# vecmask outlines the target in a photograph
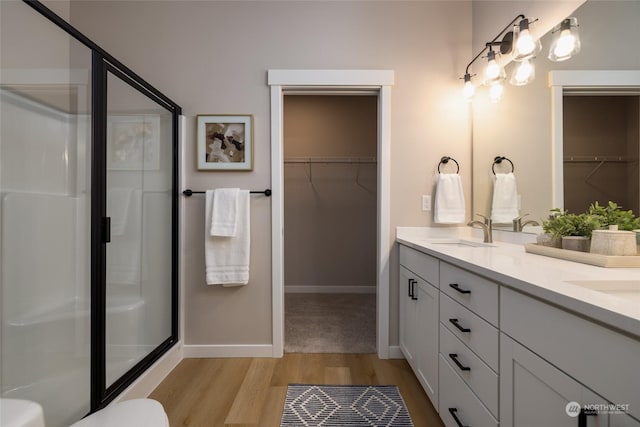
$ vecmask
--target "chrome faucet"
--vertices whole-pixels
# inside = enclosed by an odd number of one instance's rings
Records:
[[[524,222],[524,224],[522,221],[525,217],[529,215],[528,213],[517,217],[513,219],[513,231],[516,232],[522,232],[523,228],[527,225],[539,226],[540,225],[537,221],[533,220],[529,220]]]
[[[473,220],[466,224],[469,226],[474,227],[474,225],[479,225],[483,232],[484,237],[483,242],[486,243],[493,243],[492,234],[492,223],[491,219],[485,216],[480,214],[476,214],[484,219],[483,221]]]

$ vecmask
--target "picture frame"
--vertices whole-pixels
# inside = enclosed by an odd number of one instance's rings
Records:
[[[211,171],[249,171],[253,169],[253,116],[248,114],[240,114],[236,115],[224,114],[210,115],[197,115],[197,169]]]
[[[160,170],[160,117],[156,115],[137,115],[114,115],[108,116],[107,123],[107,168],[111,170]]]

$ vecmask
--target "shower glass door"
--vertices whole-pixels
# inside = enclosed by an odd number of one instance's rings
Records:
[[[110,224],[109,240],[106,244],[105,385],[107,390],[172,335],[172,200],[173,178],[173,113],[133,81],[113,67],[107,65],[106,100],[106,215]]]
[[[0,397],[36,401],[42,406],[47,427],[68,426],[90,412],[91,309],[90,266],[91,248],[90,215],[93,192],[91,178],[91,50],[54,25],[23,2],[0,1],[0,318]]]

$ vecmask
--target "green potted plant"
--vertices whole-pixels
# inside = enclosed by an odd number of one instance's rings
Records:
[[[636,218],[632,210],[622,210],[622,207],[611,201],[608,202],[607,206],[601,206],[597,201],[590,205],[588,212],[591,215],[597,218],[600,223],[602,229],[608,229],[610,225],[617,225],[619,230],[628,231],[640,228],[640,218]]]
[[[543,222],[543,230],[556,239],[554,246],[558,247],[557,240],[561,240],[561,247],[564,249],[588,252],[590,245],[590,240],[593,230],[600,228],[601,225],[598,217],[589,213],[577,214],[570,213],[559,209],[553,209],[553,214],[549,219]]]

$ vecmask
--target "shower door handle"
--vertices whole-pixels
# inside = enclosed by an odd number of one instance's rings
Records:
[[[103,217],[102,220],[102,239],[103,243],[109,243],[111,240],[111,218],[109,217]]]

